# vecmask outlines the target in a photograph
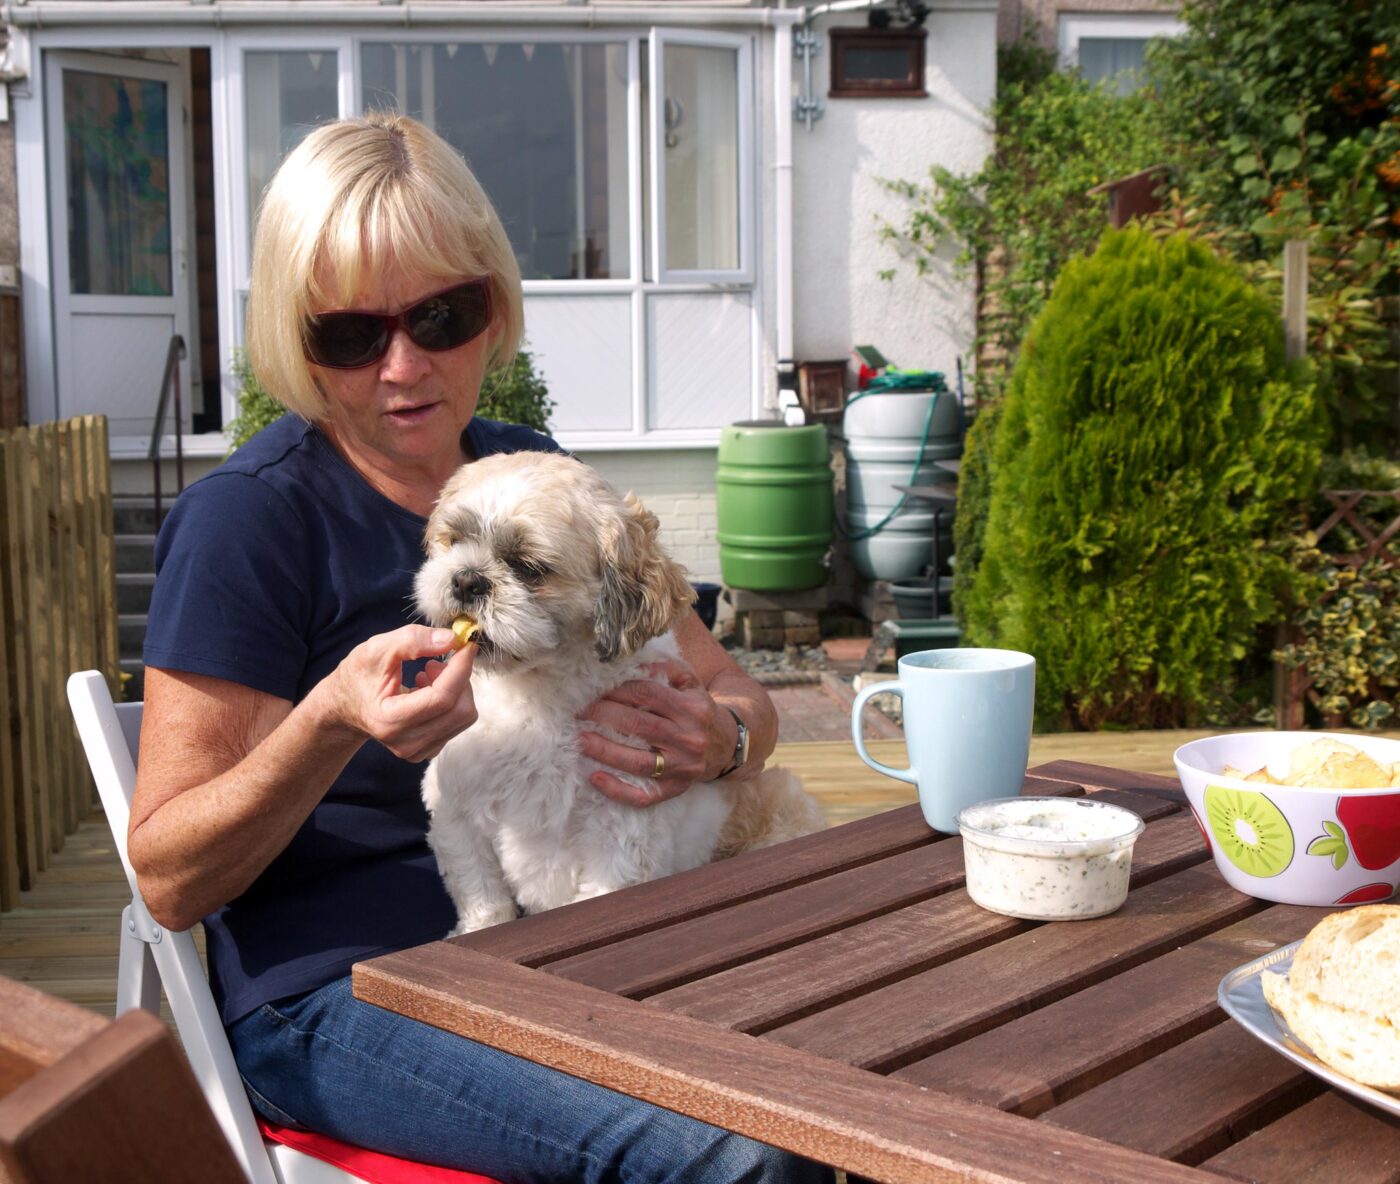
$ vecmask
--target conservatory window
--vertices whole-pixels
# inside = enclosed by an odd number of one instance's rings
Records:
[[[738,51],[729,47],[668,44],[664,45],[665,93],[662,108],[663,128],[665,260],[668,271],[732,271],[740,268],[739,174]]]
[[[1061,60],[1068,67],[1077,67],[1091,83],[1111,81],[1119,94],[1126,94],[1141,85],[1147,47],[1153,38],[1179,36],[1184,27],[1175,17],[1153,14],[1064,14],[1059,17],[1058,39]]]
[[[244,86],[247,156],[246,169],[250,226],[263,191],[282,160],[316,125],[338,117],[338,59],[335,50],[249,51],[244,54]]]
[[[526,279],[625,279],[631,276],[628,229],[627,50],[623,43],[507,42],[464,41],[451,43],[367,43],[361,51],[361,104],[363,110],[392,109],[420,118],[463,154],[500,214]]]

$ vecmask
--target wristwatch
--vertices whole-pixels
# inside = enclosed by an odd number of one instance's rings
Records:
[[[733,709],[726,706],[737,727],[737,738],[731,762],[722,772],[718,774],[716,780],[721,779],[729,775],[746,763],[749,753],[749,732],[743,720]]]

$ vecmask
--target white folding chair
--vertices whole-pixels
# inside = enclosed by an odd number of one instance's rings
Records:
[[[213,1113],[252,1184],[335,1184],[383,1177],[467,1184],[496,1184],[487,1178],[383,1156],[320,1136],[313,1136],[327,1160],[263,1136],[241,1081],[191,932],[170,932],[154,921],[144,905],[128,855],[127,834],[143,708],[143,703],[114,704],[104,676],[95,670],[71,674],[67,684],[68,698],[133,898],[122,915],[116,1008],[118,1015],[137,1007],[158,1015],[162,985],[188,1058]],[[335,1166],[349,1161],[355,1168]]]

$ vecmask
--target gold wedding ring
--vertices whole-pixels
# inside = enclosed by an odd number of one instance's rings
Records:
[[[658,780],[663,776],[664,768],[664,757],[660,750],[653,750],[655,757],[655,765],[654,770],[649,779]]]

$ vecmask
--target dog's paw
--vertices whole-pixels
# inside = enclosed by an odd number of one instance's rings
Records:
[[[475,908],[459,917],[457,924],[446,936],[449,938],[463,935],[516,919],[517,911],[514,902],[504,902],[497,904]]]

